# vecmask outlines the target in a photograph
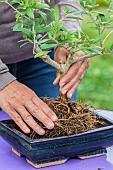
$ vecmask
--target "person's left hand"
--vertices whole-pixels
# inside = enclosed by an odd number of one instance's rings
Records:
[[[61,90],[62,94],[67,94],[67,97],[70,98],[71,98],[73,94],[77,88],[85,74],[89,66],[90,59],[85,59],[84,61],[80,61],[72,65],[64,77],[60,80],[60,76],[58,72],[57,77],[53,83],[55,85],[60,85],[62,87]],[[68,52],[65,48],[62,48],[58,47],[55,52],[54,59],[55,61],[59,63],[61,62],[65,62],[67,58],[69,53]],[[81,57],[85,55],[83,52],[79,51],[74,54],[76,58],[77,57]]]

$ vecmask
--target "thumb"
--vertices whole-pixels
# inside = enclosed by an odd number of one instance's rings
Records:
[[[57,73],[56,77],[57,76],[53,83],[55,85],[59,85],[60,79],[60,73]]]
[[[66,49],[62,47],[58,47],[55,52],[54,56],[54,60],[58,63],[64,63],[67,59],[68,55],[68,51]]]

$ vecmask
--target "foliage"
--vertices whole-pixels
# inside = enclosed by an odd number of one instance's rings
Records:
[[[4,2],[9,5],[14,9],[16,18],[17,24],[14,26],[13,31],[21,31],[23,34],[24,40],[22,40],[23,44],[22,46],[29,42],[33,44],[34,48],[33,47],[33,52],[35,55],[35,57],[42,57],[48,54],[49,50],[50,49],[58,46],[62,46],[69,50],[72,55],[75,51],[83,50],[86,54],[91,54],[97,55],[103,53],[111,53],[113,49],[113,45],[112,43],[110,49],[105,50],[107,49],[104,48],[104,44],[107,38],[107,37],[111,35],[111,31],[103,40],[103,34],[105,30],[105,29],[110,28],[111,21],[112,23],[113,21],[113,16],[109,14],[113,9],[113,2],[111,2],[111,3],[105,14],[101,12],[97,11],[95,11],[95,7],[99,6],[98,5],[95,0],[90,0],[88,1],[84,0],[80,0],[80,4],[83,8],[82,11],[75,11],[77,10],[72,11],[69,7],[65,7],[64,11],[64,17],[60,19],[60,13],[59,8],[56,4],[54,8],[50,8],[50,0],[46,4],[44,1],[36,0],[30,1],[32,0],[10,0],[12,1],[4,0],[0,0],[0,2]],[[68,30],[63,26],[63,21],[67,22],[71,19],[73,23],[75,20],[79,20],[83,19],[79,16],[83,14],[85,14],[90,17],[91,20],[90,23],[93,22],[95,26],[91,28],[98,31],[98,35],[94,39],[90,39],[86,34],[81,31],[79,34],[77,30],[72,31]],[[46,11],[50,12],[49,13],[50,23],[47,19]],[[92,13],[95,13],[95,16],[92,15]],[[96,45],[97,42],[99,42],[99,45]],[[15,6],[16,3],[16,8]]]
[[[112,65],[113,61],[112,53],[111,55],[105,55],[91,59],[91,63],[87,73],[81,83],[79,87],[79,98],[80,100],[84,100],[88,103],[89,103],[94,106],[93,107],[101,109],[113,110],[113,87],[113,69]],[[93,38],[97,36],[97,31],[95,31],[88,27],[90,26],[91,27],[95,25],[93,23],[89,24],[86,23],[89,21],[89,17],[85,16],[83,21],[82,28],[83,32],[85,32],[89,37]],[[113,33],[107,38],[105,45],[104,43],[105,48],[109,48],[111,46],[112,42],[111,40],[112,40]],[[102,12],[102,13],[106,13],[107,7],[108,6],[101,6],[101,5],[95,9]],[[105,38],[113,28],[113,23],[110,25],[112,26],[111,29],[106,29],[103,35],[103,38]],[[112,14],[113,16],[113,11]],[[94,13],[93,15],[95,15]],[[102,1],[101,2],[102,4]]]

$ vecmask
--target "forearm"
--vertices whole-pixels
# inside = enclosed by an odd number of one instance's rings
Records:
[[[16,79],[9,71],[8,67],[1,61],[1,58],[0,61],[0,90],[1,90],[9,84]]]

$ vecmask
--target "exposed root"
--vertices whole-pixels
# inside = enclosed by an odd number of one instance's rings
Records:
[[[44,136],[40,136],[37,134],[31,129],[31,132],[29,137],[32,139],[47,138],[51,138],[61,136],[66,136],[76,134],[83,132],[84,132],[98,128],[103,127],[108,125],[107,123],[97,116],[96,115],[96,114],[89,110],[89,106],[88,104],[79,102],[80,103],[75,103],[70,100],[63,100],[63,104],[61,99],[59,98],[55,100],[44,98],[44,102],[55,112],[58,117],[58,121],[54,123],[56,124],[55,125],[54,129],[50,130],[46,129],[42,123],[37,120],[36,120],[38,124],[44,128],[46,132]]]

